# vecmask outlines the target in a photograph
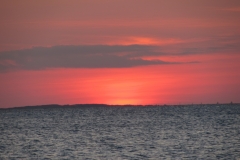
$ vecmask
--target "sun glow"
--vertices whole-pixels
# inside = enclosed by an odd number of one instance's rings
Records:
[[[111,45],[136,45],[134,44],[143,45],[155,45],[162,46],[166,45],[177,44],[186,42],[187,41],[175,38],[163,38],[161,39],[153,37],[140,37],[131,36],[127,37],[111,37],[111,39],[110,40],[106,40],[106,44]]]
[[[141,85],[140,83],[134,82],[131,80],[125,80],[123,81],[116,81],[109,84],[104,84],[106,85],[104,91],[107,97],[109,97],[107,101],[108,104],[122,104],[120,105],[127,104],[141,104],[141,102],[139,98],[140,95]]]

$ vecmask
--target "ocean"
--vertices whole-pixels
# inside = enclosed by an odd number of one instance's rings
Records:
[[[0,110],[0,160],[11,159],[90,159],[124,159],[128,160],[149,159],[240,159],[240,104],[231,104],[217,105],[198,105],[176,106],[143,106],[139,107],[135,106],[123,107],[117,106],[113,107],[109,106],[102,107],[91,105],[87,107],[36,107],[5,109]]]

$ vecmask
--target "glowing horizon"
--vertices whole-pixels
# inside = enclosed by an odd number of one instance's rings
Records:
[[[166,104],[221,103],[239,102],[240,88],[240,46],[240,24],[239,20],[240,14],[240,1],[235,0],[211,1],[198,1],[172,0],[168,1],[124,0],[109,1],[105,0],[99,1],[95,0],[81,1],[74,0],[66,1],[35,1],[26,0],[12,2],[4,1],[0,7],[0,108],[19,106],[50,104],[84,104],[88,103],[111,104]]]

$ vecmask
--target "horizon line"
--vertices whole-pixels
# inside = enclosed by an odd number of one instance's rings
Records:
[[[0,108],[1,109],[10,109],[33,108],[48,108],[72,107],[91,107],[89,106],[93,105],[96,107],[122,107],[120,106],[125,107],[144,107],[153,106],[157,107],[172,106],[190,106],[195,105],[199,106],[206,105],[240,105],[240,102],[221,103],[217,102],[218,103],[195,103],[171,104],[107,104],[95,103],[91,103],[73,104],[51,104],[33,105],[20,106],[14,107]]]

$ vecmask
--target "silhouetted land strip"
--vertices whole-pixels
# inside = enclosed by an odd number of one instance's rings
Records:
[[[18,107],[8,108],[0,108],[1,109],[38,109],[36,108],[40,109],[57,108],[88,108],[93,107],[91,108],[98,107],[185,107],[189,106],[187,107],[195,106],[193,107],[200,106],[198,107],[205,106],[226,106],[226,107],[231,105],[232,106],[239,106],[240,108],[240,103],[223,103],[221,104],[217,103],[215,104],[189,104],[171,105],[165,105],[167,104],[161,105],[133,105],[129,104],[123,105],[117,105],[99,104],[83,104],[65,105],[51,104],[45,105],[27,106]]]

